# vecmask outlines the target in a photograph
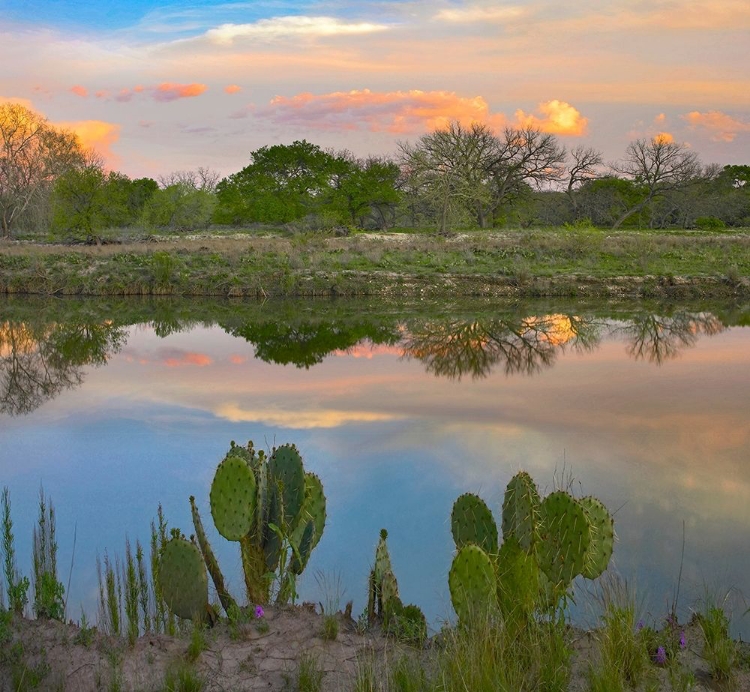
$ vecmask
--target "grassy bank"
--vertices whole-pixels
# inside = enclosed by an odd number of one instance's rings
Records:
[[[149,239],[124,239],[103,246],[64,246],[32,242],[0,243],[0,292],[12,294],[69,295],[203,295],[237,297],[306,296],[526,296],[721,297],[750,295],[750,231],[732,233],[627,231],[615,233],[588,228],[505,231],[474,231],[444,236],[411,233],[357,234],[341,238],[318,233],[296,235],[247,233],[176,236],[154,236]]]

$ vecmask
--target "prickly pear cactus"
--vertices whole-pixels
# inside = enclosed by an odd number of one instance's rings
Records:
[[[187,619],[202,619],[206,614],[208,603],[208,584],[206,570],[201,553],[196,545],[182,537],[174,537],[165,544],[161,557],[159,571],[160,585],[165,602],[176,616]]]
[[[478,546],[473,544],[467,544],[461,548],[453,561],[449,574],[449,588],[454,609],[462,623],[471,623],[475,618],[490,614],[496,605],[497,582],[493,563],[489,556]]]
[[[588,496],[578,500],[585,512],[590,525],[590,533],[591,541],[584,560],[584,566],[581,573],[586,579],[595,579],[606,570],[613,551],[615,534],[613,518],[605,506],[596,498]]]
[[[545,498],[540,507],[540,541],[538,547],[539,566],[554,585],[569,585],[575,576],[582,573],[586,560],[586,555],[591,542],[591,533],[589,521],[583,507],[573,498],[563,491],[555,491]]]
[[[498,548],[498,533],[495,521],[489,508],[481,498],[474,494],[467,493],[460,496],[454,503],[451,516],[451,529],[455,544],[458,549],[469,543],[477,545],[490,554],[496,553]]]
[[[213,520],[218,532],[228,540],[237,541],[251,531],[255,520],[256,500],[256,483],[254,474],[247,461],[239,456],[227,456],[218,466],[210,489],[210,503]]]
[[[530,551],[538,538],[537,530],[539,518],[540,498],[535,484],[529,474],[525,472],[519,472],[509,482],[505,492],[502,510],[502,530],[504,541],[513,536],[524,550]]]

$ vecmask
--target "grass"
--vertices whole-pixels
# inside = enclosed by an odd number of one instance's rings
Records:
[[[310,653],[306,653],[301,656],[297,671],[297,688],[299,692],[320,692],[322,685],[324,674],[317,657]]]
[[[337,639],[339,632],[339,627],[338,614],[340,607],[340,603],[343,592],[341,584],[341,577],[340,573],[335,573],[331,576],[327,576],[323,571],[317,571],[314,576],[322,595],[321,606],[323,617],[323,621],[322,638],[328,641],[333,641]]]
[[[415,281],[430,280],[438,288],[447,276],[460,277],[460,284],[445,292],[475,292],[478,281],[498,285],[509,284],[527,294],[562,294],[575,290],[571,283],[585,276],[590,290],[604,290],[607,278],[624,277],[630,282],[630,292],[641,293],[646,289],[632,280],[652,276],[662,279],[647,287],[651,291],[666,290],[676,277],[690,277],[715,293],[734,293],[750,273],[750,235],[746,229],[735,229],[733,233],[682,231],[603,231],[596,229],[549,228],[534,230],[470,231],[446,238],[430,234],[399,233],[356,235],[346,238],[328,237],[324,234],[302,234],[295,237],[246,235],[240,238],[215,235],[191,239],[178,236],[160,238],[158,242],[130,242],[102,247],[0,244],[0,292],[109,295],[187,295],[260,296],[281,295],[380,294],[394,283],[396,275]],[[728,269],[727,256],[733,259]]]
[[[725,611],[726,597],[721,599],[711,594],[706,590],[702,609],[698,614],[697,620],[703,637],[703,657],[708,663],[710,672],[713,678],[719,681],[731,682],[738,659],[737,645],[730,637],[729,619]]]

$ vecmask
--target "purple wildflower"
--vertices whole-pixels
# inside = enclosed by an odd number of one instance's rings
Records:
[[[262,606],[261,605],[257,605],[255,609],[255,617],[258,618],[263,618],[264,616],[264,610]]]
[[[666,652],[664,646],[659,646],[654,656],[654,660],[656,664],[660,665],[664,665],[666,662]]]
[[[686,638],[685,633],[683,630],[680,635],[679,642],[680,649],[684,650],[686,647]]]
[[[640,631],[644,628],[645,624],[643,620],[641,619],[639,619],[636,624],[636,631]]]

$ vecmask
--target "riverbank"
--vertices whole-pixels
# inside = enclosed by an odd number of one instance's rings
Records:
[[[364,233],[343,237],[321,234],[245,233],[154,236],[147,239],[126,239],[100,246],[74,246],[8,241],[0,242],[0,293],[47,295],[155,295],[245,297],[275,297],[349,296],[429,298],[465,296],[510,297],[565,296],[574,297],[663,298],[744,297],[750,295],[750,232],[676,232],[628,231],[614,233],[591,229],[548,229],[509,231],[474,231],[447,236],[407,233]]]

